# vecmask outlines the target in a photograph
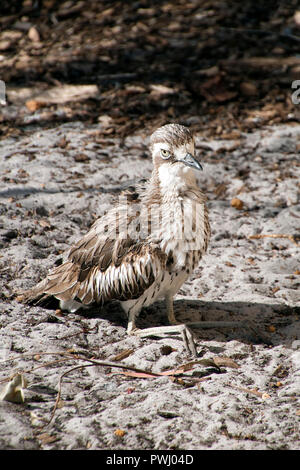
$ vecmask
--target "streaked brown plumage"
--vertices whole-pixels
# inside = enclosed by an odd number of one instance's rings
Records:
[[[51,271],[46,278],[22,296],[23,302],[40,303],[52,296],[60,300],[61,308],[71,311],[96,303],[101,304],[110,300],[119,300],[128,317],[128,334],[139,333],[135,326],[135,318],[143,307],[151,304],[159,298],[164,297],[167,303],[168,318],[171,323],[176,323],[173,311],[173,297],[195,268],[207,248],[210,232],[205,196],[197,186],[194,169],[202,169],[200,164],[194,157],[194,138],[186,127],[175,124],[169,124],[158,129],[151,135],[150,144],[154,168],[150,179],[137,197],[133,193],[125,192],[116,206],[94,223],[89,232],[72,247],[65,262]]]

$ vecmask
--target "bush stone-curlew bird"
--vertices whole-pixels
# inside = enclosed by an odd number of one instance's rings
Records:
[[[70,250],[64,263],[50,271],[47,277],[30,290],[22,294],[22,301],[39,304],[53,296],[60,301],[61,309],[73,312],[81,308],[114,300],[119,300],[128,317],[127,333],[141,336],[158,335],[173,332],[181,332],[190,352],[196,354],[192,333],[186,325],[177,323],[173,310],[173,297],[191,274],[206,251],[210,236],[210,228],[205,196],[197,185],[195,170],[202,170],[201,164],[195,157],[195,148],[193,136],[188,128],[177,124],[168,124],[157,129],[150,138],[150,146],[153,162],[153,170],[150,179],[140,190],[139,196],[126,190],[118,202],[110,211],[95,222],[88,233],[79,240]],[[171,325],[139,330],[134,323],[142,308],[150,305],[160,298],[165,298],[168,318]]]

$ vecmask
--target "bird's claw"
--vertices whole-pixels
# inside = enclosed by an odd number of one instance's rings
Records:
[[[135,335],[140,337],[159,336],[165,336],[168,334],[176,333],[180,333],[184,343],[186,349],[189,355],[197,356],[196,346],[195,343],[194,336],[190,328],[189,328],[184,324],[176,324],[178,325],[163,326],[143,329],[135,328],[127,332],[131,335]]]

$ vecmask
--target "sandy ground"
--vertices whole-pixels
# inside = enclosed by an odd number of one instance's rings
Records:
[[[117,304],[82,315],[76,314],[64,315],[58,312],[20,304],[12,297],[15,292],[28,288],[41,279],[71,244],[84,234],[95,218],[102,213],[122,189],[149,175],[152,166],[142,133],[120,140],[100,139],[97,126],[85,126],[78,121],[48,130],[29,133],[25,136],[3,140],[0,145],[1,175],[0,202],[0,258],[1,280],[0,316],[0,376],[2,389],[11,373],[21,371],[27,381],[24,405],[0,401],[0,449],[299,449],[300,389],[300,267],[299,244],[300,209],[299,190],[300,172],[299,159],[300,125],[267,127],[249,134],[242,134],[235,140],[204,142],[200,134],[196,141],[205,167],[198,182],[207,194],[213,234],[208,254],[177,296],[175,306],[176,317],[182,321],[209,320],[251,320],[269,340],[268,345],[246,328],[202,330],[195,331],[200,361],[176,379],[166,376],[147,378],[125,376],[121,370],[99,366],[76,369],[63,379],[60,399],[51,424],[45,426],[53,410],[62,373],[73,367],[87,363],[77,357],[117,361],[116,355],[128,349],[133,351],[119,363],[154,372],[172,370],[191,360],[187,355],[180,337],[157,339],[143,339],[125,336],[126,320]],[[164,305],[159,303],[142,312],[139,327],[166,324]],[[57,354],[68,351],[79,354],[73,360]],[[240,209],[230,206],[233,198],[239,198]],[[248,238],[257,234],[277,237]],[[220,367],[214,366],[212,360],[219,361]]]

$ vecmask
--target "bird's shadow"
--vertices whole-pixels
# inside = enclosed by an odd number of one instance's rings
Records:
[[[240,322],[242,327],[217,327],[206,329],[192,327],[195,337],[199,340],[208,340],[223,341],[238,340],[250,344],[264,343],[270,345],[283,344],[288,345],[298,336],[300,340],[300,323],[298,319],[300,307],[291,307],[284,304],[271,304],[244,302],[205,301],[192,299],[179,299],[174,301],[174,311],[176,319],[181,323],[197,322],[201,321]],[[121,325],[127,328],[127,319],[118,302],[114,302],[100,307],[93,307],[88,310],[81,310],[79,314],[87,318],[101,318],[119,326]],[[136,321],[137,326],[142,329],[151,327],[169,325],[165,305],[163,301],[155,303],[151,306],[143,309]],[[249,328],[245,327],[249,321]]]

